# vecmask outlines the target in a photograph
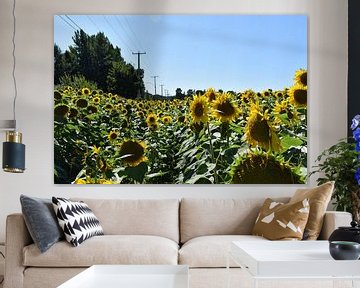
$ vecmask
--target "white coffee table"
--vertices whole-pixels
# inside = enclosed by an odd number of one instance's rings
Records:
[[[244,241],[232,242],[229,255],[240,267],[247,271],[252,280],[253,287],[258,287],[260,280],[311,280],[311,279],[320,281],[325,280],[334,280],[333,285],[340,280],[349,280],[352,287],[360,287],[360,260],[333,260],[329,252],[329,245],[328,241],[263,241],[265,242]]]
[[[123,288],[189,288],[188,266],[182,265],[94,265],[57,287],[60,288],[116,288],[120,287]]]

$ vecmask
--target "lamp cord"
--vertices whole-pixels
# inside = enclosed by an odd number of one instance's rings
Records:
[[[17,91],[17,84],[15,75],[16,63],[15,49],[16,49],[15,37],[16,33],[16,17],[15,12],[16,4],[16,0],[13,0],[13,7],[12,11],[13,21],[13,29],[12,42],[13,48],[12,52],[13,62],[12,76],[14,85],[14,89],[15,93],[13,103],[13,119],[15,122],[15,131],[16,129],[16,101],[18,92]]]

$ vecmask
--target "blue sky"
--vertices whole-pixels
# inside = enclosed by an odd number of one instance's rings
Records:
[[[270,88],[276,90],[292,85],[295,70],[302,68],[307,68],[307,17],[303,15],[68,15],[54,16],[54,41],[64,52],[72,43],[72,37],[75,29],[82,28],[86,33],[91,35],[101,31],[108,37],[112,44],[121,48],[121,53],[125,60],[137,66],[137,56],[131,52],[147,52],[141,58],[141,65],[145,72],[144,80],[146,88],[152,93],[154,92],[154,82],[152,76],[157,75],[157,91],[160,95],[160,84],[171,95],[175,94],[175,89],[179,87],[185,91],[189,89],[205,89],[211,87],[218,89],[239,91],[249,89],[260,91]]]

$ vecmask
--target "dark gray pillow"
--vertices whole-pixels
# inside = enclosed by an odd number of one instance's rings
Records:
[[[25,220],[26,225],[32,238],[34,242],[42,253],[46,251],[58,241],[64,238],[63,232],[58,223],[53,207],[51,199],[43,199],[25,196],[26,195],[21,195],[20,198],[22,209],[23,216]]]

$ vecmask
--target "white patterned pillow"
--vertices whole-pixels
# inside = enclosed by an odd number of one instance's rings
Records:
[[[75,246],[78,246],[87,239],[99,235],[103,235],[103,230],[98,219],[96,217],[92,211],[87,205],[87,204],[81,201],[79,202],[72,201],[64,198],[52,197],[52,201],[55,213],[58,220],[60,226],[63,230],[67,241]]]

